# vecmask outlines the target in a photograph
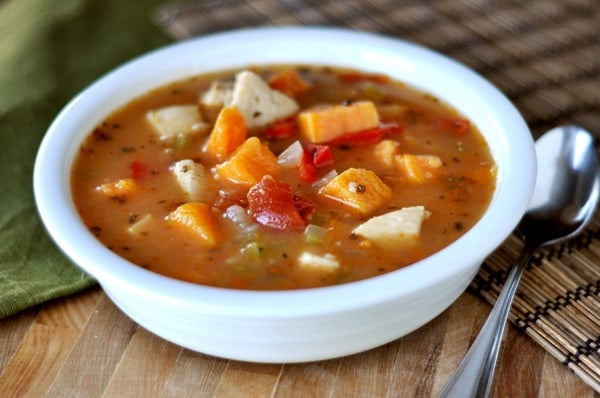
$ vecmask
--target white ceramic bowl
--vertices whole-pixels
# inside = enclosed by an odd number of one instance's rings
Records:
[[[97,279],[107,294],[132,319],[159,336],[190,349],[220,357],[257,362],[298,362],[327,359],[363,351],[397,339],[430,321],[444,310],[466,289],[485,257],[491,254],[511,232],[526,209],[533,188],[535,175],[535,154],[531,135],[521,115],[496,88],[472,71],[433,51],[395,39],[355,31],[310,27],[306,28],[259,28],[215,34],[172,45],[135,59],[98,80],[69,103],[51,125],[40,147],[34,170],[35,197],[41,218],[55,242],[73,262]],[[291,291],[259,292],[207,287],[171,279],[145,270],[119,257],[100,243],[83,224],[71,199],[70,184],[71,165],[83,139],[106,116],[118,107],[158,86],[202,72],[261,64],[311,64],[349,67],[386,74],[430,93],[453,105],[480,128],[499,167],[497,187],[489,209],[478,223],[460,239],[445,249],[413,265],[388,274],[357,282],[331,287]]]

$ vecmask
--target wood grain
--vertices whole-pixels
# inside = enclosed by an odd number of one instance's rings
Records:
[[[462,295],[457,302],[433,321],[409,335],[383,346],[363,353],[332,360],[301,364],[269,365],[225,360],[190,351],[167,342],[140,327],[124,315],[98,287],[85,292],[0,321],[0,396],[7,397],[289,397],[435,397],[462,358],[488,314],[490,306],[469,292]],[[509,325],[497,370],[492,397],[571,397],[596,398],[600,396],[526,335]]]

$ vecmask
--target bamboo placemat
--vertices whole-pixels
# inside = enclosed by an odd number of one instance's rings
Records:
[[[250,2],[207,0],[172,4],[159,9],[154,16],[155,22],[176,39],[242,27],[265,25],[325,25],[346,27],[381,33],[415,42],[437,50],[467,65],[482,74],[501,89],[521,111],[536,138],[551,127],[561,124],[580,124],[600,137],[600,2],[596,0],[545,0],[517,1],[439,0],[435,1],[393,0],[348,1],[344,0],[257,0]],[[596,214],[591,226],[579,237],[569,242],[540,251],[534,257],[524,277],[511,311],[511,322],[533,339],[598,392],[600,387],[600,216]],[[471,290],[493,304],[523,243],[512,235],[483,265],[471,286]]]

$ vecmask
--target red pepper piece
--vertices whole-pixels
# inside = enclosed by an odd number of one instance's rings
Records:
[[[299,231],[303,230],[305,226],[305,222],[296,206],[299,205],[300,209],[305,212],[305,205],[294,199],[294,195],[290,185],[284,182],[279,182],[267,175],[262,178],[261,181],[249,189],[247,196],[248,200],[248,206],[250,214],[257,223],[267,227],[283,231]]]
[[[148,165],[142,162],[138,161],[134,161],[129,165],[130,173],[130,177],[134,180],[141,180],[145,178],[149,173],[149,169]]]
[[[303,152],[302,157],[300,161],[296,166],[297,171],[299,176],[301,180],[307,183],[311,183],[315,181],[317,177],[317,169],[313,163],[313,158],[308,150],[304,149]]]
[[[443,129],[450,132],[455,135],[459,136],[463,136],[467,134],[470,130],[471,126],[469,120],[461,118],[443,118],[439,120]]]
[[[387,83],[390,80],[387,76],[379,74],[373,74],[358,72],[343,72],[338,75],[339,80],[345,83],[353,83],[362,81],[366,81],[383,84]]]
[[[298,130],[298,127],[295,118],[288,118],[276,122],[271,126],[265,129],[264,133],[266,137],[273,138],[285,138],[290,137],[296,134]]]
[[[331,151],[330,146],[326,145],[312,144],[307,144],[306,149],[311,156],[313,165],[317,168],[325,167],[334,163],[333,155]]]
[[[387,124],[383,124],[376,128],[345,134],[335,139],[330,142],[331,145],[368,145],[377,143],[387,136],[401,133],[404,129],[396,123],[389,123]]]

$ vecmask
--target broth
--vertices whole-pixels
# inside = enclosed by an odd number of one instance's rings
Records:
[[[495,188],[496,167],[486,143],[477,128],[448,105],[431,96],[384,76],[328,67],[276,66],[250,68],[247,72],[259,77],[273,90],[293,100],[298,108],[275,120],[254,124],[252,118],[260,119],[273,110],[268,107],[243,116],[244,98],[232,106],[239,71],[227,71],[192,77],[154,90],[110,114],[85,140],[72,168],[72,198],[85,224],[103,244],[121,256],[142,267],[167,276],[201,284],[240,289],[272,290],[307,288],[351,282],[400,269],[434,253],[458,239],[478,221],[489,204]],[[160,132],[166,120],[176,124],[185,122],[184,111],[197,112],[201,117],[172,135]],[[222,106],[209,101],[207,92],[222,87],[225,94]],[[151,113],[178,105],[174,122],[167,115]],[[382,215],[380,223],[358,226]],[[377,126],[372,126],[372,109],[376,110]],[[215,134],[215,123],[227,131]],[[396,230],[399,224],[407,224],[410,229]],[[396,222],[384,217],[394,212]],[[192,170],[197,178],[186,179]],[[332,138],[327,134],[341,128]],[[226,115],[222,108],[234,109]]]

